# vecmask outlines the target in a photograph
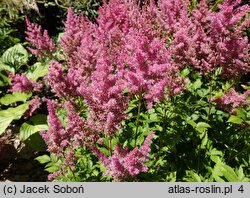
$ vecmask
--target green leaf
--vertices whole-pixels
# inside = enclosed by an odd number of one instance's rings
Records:
[[[186,120],[186,122],[192,126],[194,128],[195,128],[197,124],[192,120]]]
[[[61,167],[56,165],[52,165],[54,166],[51,166],[45,169],[45,171],[49,172],[50,173],[56,172],[57,171],[61,169]]]
[[[193,89],[195,90],[201,87],[202,83],[203,82],[199,79],[197,79],[193,84]]]
[[[40,156],[34,159],[37,160],[39,163],[43,164],[47,163],[51,161],[51,158],[47,155],[44,155]]]
[[[231,167],[225,164],[223,164],[223,168],[222,172],[224,176],[228,181],[229,182],[238,182],[242,181],[240,179]]]
[[[44,141],[38,132],[43,131],[45,131],[49,129],[47,122],[47,116],[42,114],[38,114],[30,118],[31,119],[27,122],[23,123],[21,127],[20,128],[20,140],[30,147],[39,151],[43,151],[46,150],[47,147]]]
[[[188,175],[187,181],[192,182],[202,182],[202,180],[200,176],[196,173],[193,171],[186,171],[187,177]]]
[[[28,108],[30,106],[26,103],[21,105],[20,105],[14,108],[9,108],[6,110],[4,110],[0,111],[0,135],[2,134],[13,120],[17,120],[21,118],[21,117],[25,112]]]
[[[222,71],[222,67],[220,67],[216,69],[215,72],[215,76],[217,76],[221,75]]]
[[[223,173],[221,171],[221,167],[220,167],[222,163],[218,162],[220,163],[217,163],[212,171],[212,175],[216,182],[223,182],[225,181],[221,178],[223,175]]]
[[[11,66],[4,64],[1,60],[0,63],[0,71],[4,70],[7,71],[12,72],[10,73],[15,73],[15,69],[13,67],[9,67]]]
[[[176,180],[177,176],[176,171],[174,172],[170,172],[168,176],[167,174],[166,181],[169,182],[176,182]]]
[[[110,156],[110,152],[107,148],[103,147],[101,147],[100,150],[101,152],[108,156]]]
[[[38,62],[34,64],[29,70],[26,74],[27,78],[34,80],[32,81],[37,81],[38,78],[39,80],[39,78],[44,76],[48,74],[49,64],[41,63],[42,62]]]
[[[29,121],[31,123],[35,125],[46,124],[47,124],[47,115],[43,114],[38,114],[36,115],[31,117]]]
[[[202,140],[201,145],[201,149],[205,149],[208,142],[208,135],[207,132]]]
[[[31,97],[32,94],[28,94],[19,92],[15,92],[11,94],[6,94],[4,97],[0,98],[0,103],[4,105],[8,105],[18,102],[26,102],[27,99]]]
[[[1,87],[9,85],[11,81],[10,80],[5,74],[1,73],[0,74],[0,85]]]
[[[184,70],[180,72],[180,76],[183,77],[187,76],[190,72],[191,71],[187,68],[184,69]]]
[[[242,166],[241,166],[235,171],[238,176],[242,182],[243,180],[244,182],[245,177]]]
[[[243,120],[239,117],[237,116],[231,115],[227,122],[229,122],[237,124],[241,124]]]
[[[5,51],[1,58],[1,62],[2,62],[7,65],[11,67],[15,68],[16,71],[20,66],[27,64],[28,60],[28,53],[26,49],[20,44],[18,44],[10,48]]]
[[[206,131],[208,129],[206,128],[211,128],[210,125],[204,122],[199,122],[198,124],[197,122],[196,129],[197,131],[201,132],[201,133]]]
[[[48,130],[48,126],[47,124],[33,125],[27,123],[23,123],[21,127],[20,128],[20,140],[23,141],[27,140],[32,135],[40,131],[43,131]]]
[[[51,153],[50,156],[52,162],[57,162],[58,160],[58,158],[55,154]]]
[[[63,36],[63,32],[60,32],[58,35],[57,39],[57,43],[59,43],[62,36]]]
[[[204,97],[209,94],[209,89],[200,89],[196,91],[198,92],[197,93],[200,97]]]
[[[27,122],[23,123],[21,127],[20,128],[20,140],[23,141],[28,146],[38,151],[45,151],[47,147],[46,144],[41,136],[38,132],[43,131],[45,131],[49,129],[47,122],[47,116],[42,114],[39,114],[34,116]]]
[[[113,138],[112,141],[112,149],[116,149],[115,148],[119,141],[118,138]]]
[[[150,115],[150,121],[152,121],[157,122],[158,120],[157,114],[155,113],[151,114]]]

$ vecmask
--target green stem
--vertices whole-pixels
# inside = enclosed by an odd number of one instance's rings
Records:
[[[166,110],[167,109],[164,109],[163,122],[162,128],[163,136],[164,136],[166,129],[167,122],[165,121],[167,121]],[[161,150],[163,146],[163,142],[164,138],[160,138],[160,150]]]
[[[200,155],[201,151],[201,145],[199,145],[198,152],[198,156],[197,169],[197,175],[199,173],[200,169],[200,163],[201,153]]]
[[[137,140],[139,125],[140,114],[141,108],[141,103],[142,95],[141,94],[139,95],[138,108],[136,121],[136,125],[135,138],[135,148],[137,144]]]
[[[112,156],[112,138],[110,136],[109,140],[109,144],[110,156]]]
[[[246,145],[242,150],[233,156],[230,154],[230,157],[228,161],[229,162],[234,158],[239,155],[243,153],[245,151],[249,150],[250,149],[249,145]]]
[[[76,177],[73,170],[72,169],[68,163],[67,165],[69,168],[72,174],[75,181],[76,181]],[[66,157],[64,153],[63,154],[63,155],[66,160]]]
[[[209,86],[209,102],[208,100],[209,106],[207,118],[207,121],[209,124],[211,112],[212,106],[211,101],[210,101],[212,97],[212,79],[210,79]]]
[[[240,134],[238,138],[238,139],[234,145],[233,149],[231,150],[235,150],[235,149],[238,145],[240,140],[243,135],[247,130],[243,130],[242,134],[241,132]],[[232,153],[231,151],[228,158],[228,162],[230,162],[233,158],[239,154],[238,152],[235,156],[232,157]]]

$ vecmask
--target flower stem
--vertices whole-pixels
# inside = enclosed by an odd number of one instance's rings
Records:
[[[69,169],[72,174],[73,177],[76,182],[76,177],[73,170],[68,162],[66,162]],[[66,157],[63,151],[63,156],[66,160]]]
[[[112,156],[112,138],[110,136],[109,140],[109,144],[110,156]]]
[[[135,138],[135,148],[137,144],[138,131],[139,127],[140,112],[141,110],[141,106],[142,102],[141,104],[142,95],[141,94],[139,95],[138,108],[136,121],[136,125]]]

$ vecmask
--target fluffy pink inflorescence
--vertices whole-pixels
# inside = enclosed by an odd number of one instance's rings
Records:
[[[144,163],[148,160],[152,139],[154,136],[154,132],[150,132],[149,134],[140,148],[137,147],[133,149],[133,150],[129,152],[127,148],[123,150],[120,145],[117,145],[115,150],[110,158],[109,158],[98,150],[99,149],[94,148],[92,149],[102,163],[106,168],[106,170],[105,174],[113,177],[115,181],[121,181],[125,179],[133,177],[137,175],[142,172],[147,172],[148,168]]]
[[[250,104],[249,100],[248,102],[247,99],[247,98],[250,94],[250,90],[249,90],[242,94],[237,93],[234,88],[232,88],[220,98],[214,98],[210,101],[213,101],[217,103],[219,107],[227,111],[230,111],[232,114],[234,111],[234,109],[240,106],[242,107]]]
[[[66,129],[60,125],[49,105],[51,127],[48,134],[52,134],[52,138],[45,137],[49,144],[53,145],[53,141],[60,141],[55,144],[61,149],[68,146],[71,141],[76,140],[77,144],[86,144],[98,157],[107,168],[107,173],[117,180],[121,180],[147,170],[144,164],[148,154],[150,142],[153,135],[149,135],[142,147],[136,148],[131,151],[123,150],[118,146],[110,158],[101,153],[94,145],[102,138],[103,133],[112,138],[121,127],[121,123],[126,117],[125,112],[132,94],[138,95],[141,100],[146,100],[150,109],[154,102],[162,101],[167,93],[171,96],[180,93],[186,84],[178,74],[181,68],[191,65],[204,73],[208,74],[218,67],[223,67],[223,76],[227,78],[235,78],[249,72],[249,46],[247,37],[242,34],[250,20],[241,20],[248,10],[249,6],[236,7],[241,1],[234,2],[227,0],[221,5],[218,12],[211,11],[204,0],[200,2],[196,9],[189,13],[188,8],[188,0],[159,0],[157,6],[151,0],[149,5],[142,8],[133,0],[111,0],[99,9],[99,15],[94,24],[82,15],[77,17],[69,7],[64,33],[60,40],[60,44],[66,57],[66,64],[52,61],[48,76],[48,80],[54,92],[65,99],[81,97],[87,105],[90,115],[84,122],[72,108],[68,106],[68,124]],[[63,136],[53,140],[53,134]],[[124,94],[126,90],[128,95]]]
[[[39,109],[39,108],[42,103],[42,99],[37,96],[35,96],[32,100],[28,101],[29,107],[29,108],[25,113],[25,117],[29,117],[32,116],[33,113],[38,109]]]
[[[49,36],[47,30],[46,30],[43,32],[42,33],[41,27],[35,24],[30,22],[28,18],[26,16],[26,19],[27,31],[25,32],[27,36],[26,39],[27,41],[31,42],[34,47],[35,48],[28,48],[31,52],[31,53],[40,58],[41,57],[45,57],[43,56],[51,54],[56,51],[56,48],[52,40]]]
[[[14,74],[10,73],[9,76],[11,79],[11,83],[12,83],[10,91],[15,92],[25,92],[40,91],[42,85],[31,80],[27,78],[26,74],[24,73],[20,74],[22,75],[17,74],[13,75]]]
[[[222,67],[222,74],[224,78],[237,78],[245,74],[250,71],[250,59],[249,53],[250,45],[247,36],[244,36],[244,28],[250,24],[250,20],[243,18],[250,9],[249,5],[239,6],[240,0],[235,1],[227,0],[222,4],[218,6],[220,10],[217,12],[211,11],[204,0],[199,3],[199,9],[194,9],[191,16],[189,18],[187,11],[187,4],[182,2],[177,13],[181,12],[185,14],[180,17],[179,22],[181,26],[174,25],[171,31],[173,32],[173,39],[170,45],[170,53],[176,63],[182,66],[191,65],[200,70],[205,74],[212,72],[216,67]],[[168,13],[177,12],[174,10],[168,10]],[[170,0],[162,2],[163,6],[165,2],[169,2]],[[185,23],[181,23],[182,20]]]
[[[127,107],[128,101],[130,96],[125,96],[123,93],[126,88],[132,94],[142,95],[142,97],[148,101],[149,106],[154,102],[158,102],[164,98],[165,87],[168,87],[168,93],[172,95],[180,92],[184,85],[183,80],[178,75],[179,68],[170,60],[168,52],[166,48],[164,39],[157,38],[158,32],[151,25],[150,9],[141,9],[134,1],[112,0],[108,4],[104,3],[104,6],[100,8],[97,20],[97,25],[92,23],[82,16],[76,16],[70,8],[68,12],[67,20],[65,24],[65,32],[61,38],[60,42],[69,62],[68,66],[63,69],[61,65],[53,61],[51,65],[48,77],[50,83],[54,91],[59,95],[64,97],[69,96],[74,97],[79,96],[83,97],[89,108],[92,118],[96,120],[96,127],[109,136],[113,136],[117,130],[119,130],[121,121],[127,116],[124,113]]]
[[[74,81],[70,79],[68,79],[67,74],[66,75],[62,65],[59,63],[55,61],[51,61],[51,65],[49,69],[49,72],[47,78],[51,86],[53,91],[59,96],[64,97],[71,96],[75,96],[77,95],[76,91],[76,87],[74,85]],[[68,75],[72,75],[72,73],[68,73]]]
[[[93,129],[79,116],[75,109],[73,102],[67,101],[65,104],[67,111],[67,121],[65,127],[62,122],[56,114],[55,110],[54,105],[50,100],[46,99],[48,111],[48,118],[49,128],[47,132],[41,132],[41,135],[45,141],[48,146],[48,151],[55,154],[59,157],[65,157],[65,164],[73,167],[74,164],[73,149],[77,148],[80,145],[85,145],[89,146],[98,141],[99,136],[95,134]]]
[[[50,126],[49,130],[46,132],[42,132],[41,134],[43,138],[48,146],[48,151],[57,155],[61,157],[66,147],[69,143],[70,138],[61,121],[57,116],[55,110],[53,106],[53,103],[49,100],[47,100],[48,114],[48,122]]]

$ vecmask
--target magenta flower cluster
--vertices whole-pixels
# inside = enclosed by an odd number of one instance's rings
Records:
[[[41,27],[35,24],[30,22],[28,18],[26,18],[27,31],[25,32],[27,35],[26,40],[30,42],[35,47],[33,48],[28,47],[28,48],[31,52],[33,54],[39,58],[50,54],[56,51],[56,48],[52,40],[49,36],[47,30],[46,30],[42,33]]]
[[[242,94],[237,93],[234,88],[231,88],[230,90],[225,93],[222,97],[218,98],[214,98],[210,101],[212,101],[216,102],[219,107],[223,109],[232,113],[234,113],[235,108],[239,107],[243,107],[249,105],[250,103],[247,99],[250,94],[250,90],[249,90]]]
[[[144,163],[148,160],[149,156],[150,148],[151,143],[154,136],[154,132],[150,132],[149,134],[140,148],[136,147],[131,151],[129,153],[128,148],[122,149],[120,145],[117,145],[115,151],[113,152],[111,157],[109,158],[96,148],[92,148],[93,152],[97,155],[102,164],[107,167],[105,174],[113,177],[114,181],[121,181],[124,179],[128,178],[132,178],[137,175],[141,172],[147,172],[148,168]]]
[[[205,0],[201,1],[198,5],[199,9],[193,9],[190,16],[188,10],[188,0],[175,0],[159,1],[161,9],[160,16],[164,15],[168,20],[159,19],[162,25],[171,36],[172,33],[172,40],[170,46],[170,52],[177,64],[183,66],[193,66],[204,74],[208,74],[214,71],[218,67],[222,67],[222,74],[224,78],[236,78],[245,74],[250,71],[250,60],[249,52],[250,44],[248,43],[248,39],[243,30],[250,24],[250,19],[244,19],[244,16],[250,11],[250,5],[239,6],[242,0],[231,1],[233,0],[225,0],[223,4],[219,5],[219,11],[217,12],[210,10]]]
[[[22,75],[16,74],[15,75],[11,73],[10,72],[9,76],[11,80],[11,86],[10,91],[13,92],[23,92],[28,93],[34,91],[40,91],[42,85],[31,80],[27,78],[26,74],[24,73],[20,74]]]
[[[102,143],[102,138],[107,137],[112,139],[121,128],[121,123],[127,116],[125,112],[132,96],[136,95],[140,100],[146,100],[149,109],[156,103],[181,92],[185,87],[185,81],[177,74],[186,66],[191,66],[206,75],[210,75],[217,67],[222,67],[222,75],[226,78],[236,78],[250,71],[249,65],[250,61],[248,38],[244,34],[245,27],[250,24],[250,20],[244,18],[249,9],[249,5],[239,6],[241,1],[225,0],[223,4],[219,5],[219,12],[212,11],[207,5],[205,0],[201,0],[197,7],[190,12],[188,8],[188,0],[159,0],[157,6],[152,0],[148,5],[141,7],[133,0],[111,0],[99,9],[99,14],[95,24],[82,15],[76,15],[69,7],[63,35],[62,34],[59,45],[65,56],[65,60],[60,62],[52,60],[47,79],[54,93],[65,101],[67,112],[67,121],[65,126],[58,117],[51,100],[47,101],[49,114],[48,119],[50,127],[48,131],[41,134],[48,146],[48,150],[60,157],[65,157],[65,164],[73,167],[73,149],[80,145],[85,145],[95,153],[98,158],[106,168],[106,174],[111,176],[117,181],[136,176],[141,172],[149,170],[145,164],[149,157],[150,147],[154,133],[150,133],[140,148],[136,147],[130,151],[117,145],[115,151],[111,151],[111,156],[107,156],[100,151],[97,145]],[[27,35],[27,40],[33,44],[34,48],[29,50],[39,58],[56,52],[55,46],[46,30],[42,33],[40,27],[27,21],[28,28]],[[232,90],[220,99],[225,105],[230,105],[234,108],[240,105],[246,105],[244,101],[248,93],[239,95]],[[87,106],[90,115],[84,119],[79,116],[73,102],[77,98],[81,98]],[[36,85],[31,83],[28,87],[34,89]]]

